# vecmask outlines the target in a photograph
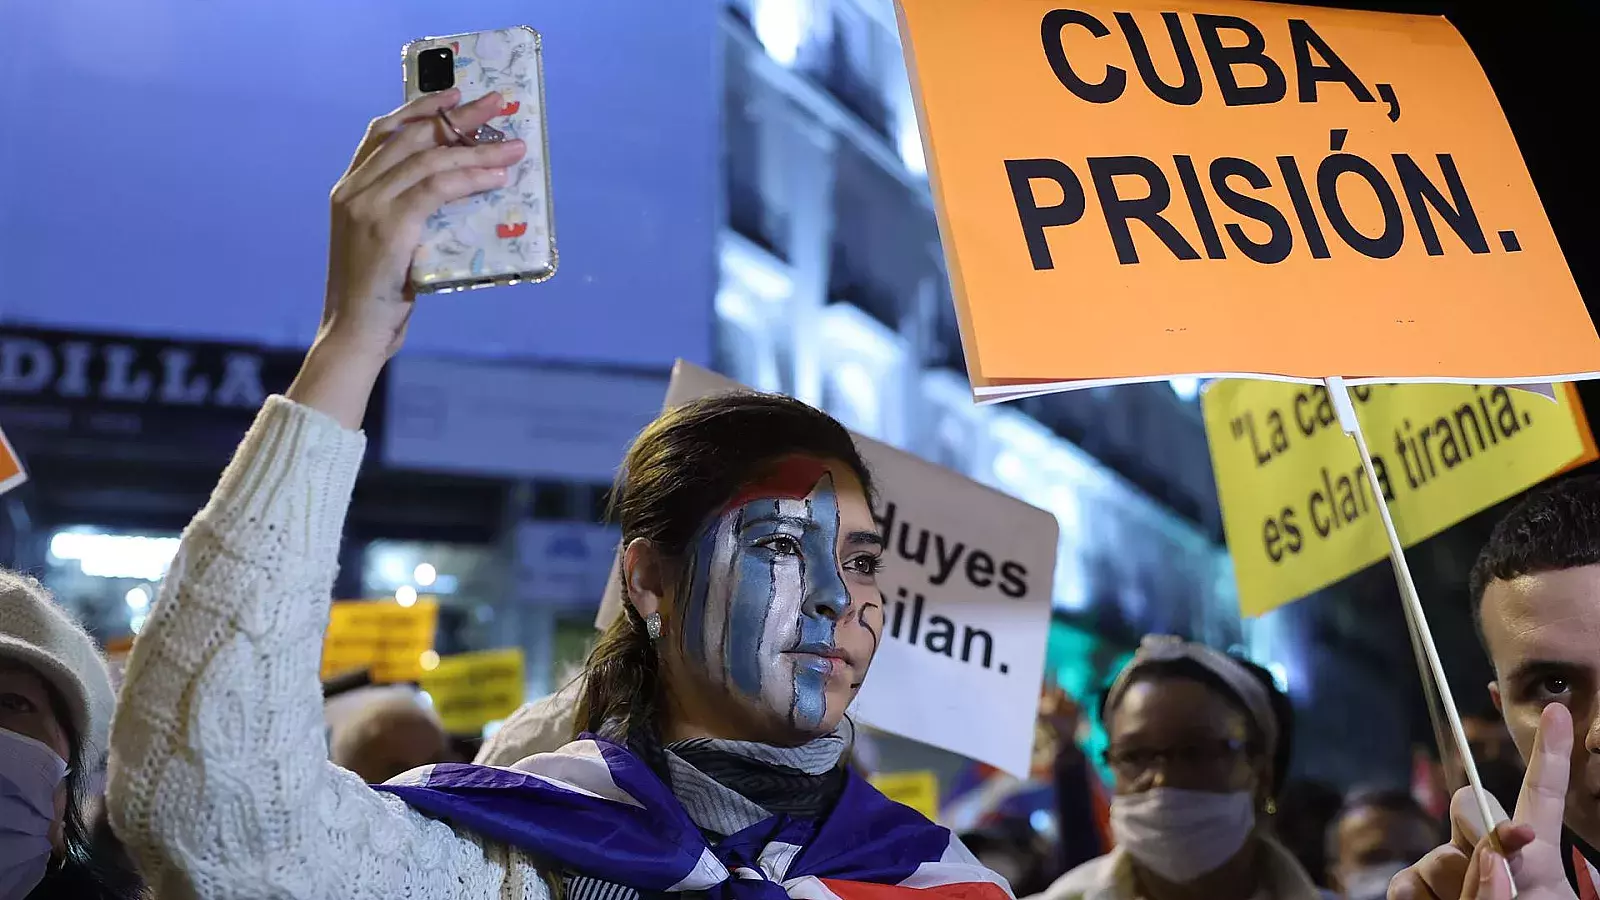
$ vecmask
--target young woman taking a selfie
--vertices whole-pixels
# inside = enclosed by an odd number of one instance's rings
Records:
[[[884,798],[843,765],[850,733],[845,711],[867,675],[884,623],[876,576],[882,544],[870,507],[871,479],[847,432],[828,416],[786,398],[745,394],[700,401],[663,414],[637,438],[619,472],[613,508],[624,537],[625,615],[601,639],[585,671],[575,742],[504,768],[449,764],[423,767],[376,788],[327,762],[318,667],[343,525],[365,443],[360,427],[376,378],[403,338],[412,306],[406,274],[425,219],[443,204],[502,185],[525,151],[518,140],[470,146],[456,138],[490,121],[502,106],[496,94],[459,107],[454,90],[426,96],[374,122],[333,194],[330,266],[321,330],[289,392],[268,400],[207,505],[194,519],[131,658],[113,733],[110,802],[114,823],[160,898],[361,898],[607,898],[683,891],[745,897],[848,897],[868,883],[1003,900],[1010,892],[945,830]]]

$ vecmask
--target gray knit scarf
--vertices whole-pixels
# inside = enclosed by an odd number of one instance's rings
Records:
[[[819,818],[827,814],[842,791],[847,776],[840,762],[853,739],[853,727],[848,719],[834,733],[793,748],[777,747],[760,743],[704,738],[669,743],[650,754],[664,760],[670,787],[691,820],[713,840],[725,837],[778,814]],[[567,876],[566,883],[567,900],[640,900],[640,894],[633,889],[587,876]]]
[[[844,770],[839,764],[851,740],[850,726],[845,724],[836,732],[797,747],[787,748],[749,742],[704,738],[675,742],[663,748],[673,792],[693,822],[705,831],[719,837],[730,835],[778,813],[818,819],[827,813],[844,787]]]

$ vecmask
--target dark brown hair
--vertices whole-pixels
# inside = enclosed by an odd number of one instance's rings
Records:
[[[608,517],[621,527],[623,546],[636,539],[648,539],[675,568],[678,582],[686,578],[690,542],[708,519],[766,466],[787,455],[804,455],[844,464],[852,470],[872,500],[871,476],[848,431],[828,415],[789,397],[744,392],[697,400],[663,413],[640,433],[627,453],[615,480]],[[641,617],[628,600],[623,577],[624,612],[600,637],[585,666],[584,685],[575,716],[575,732],[593,732],[647,750],[659,741],[657,718],[663,691],[656,648],[649,640]],[[675,633],[678,622],[668,623],[668,633]]]
[[[88,773],[92,770],[104,770],[105,760],[89,757],[71,716],[72,707],[54,684],[42,678],[52,713],[65,732],[70,748],[66,781],[67,799],[63,830],[65,854],[58,859],[53,858],[44,877],[27,896],[30,900],[61,897],[83,898],[87,900],[138,900],[145,895],[145,889],[133,863],[111,831],[105,817],[103,798],[88,797]],[[97,814],[91,822],[85,815],[90,799],[97,799]]]
[[[1600,564],[1600,476],[1588,474],[1547,483],[1528,494],[1496,524],[1487,542],[1479,554],[1469,576],[1469,592],[1472,615],[1481,642],[1487,652],[1482,623],[1482,602],[1487,586],[1496,581],[1509,581],[1524,576]]]

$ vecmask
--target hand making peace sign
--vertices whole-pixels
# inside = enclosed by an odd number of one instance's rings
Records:
[[[1469,787],[1458,792],[1451,806],[1452,840],[1400,874],[1391,883],[1388,900],[1512,900],[1512,887],[1504,861],[1509,858],[1511,875],[1515,878],[1518,900],[1576,900],[1575,893],[1567,881],[1562,856],[1563,821],[1570,770],[1573,737],[1571,712],[1561,704],[1550,704],[1543,712],[1514,815],[1496,826],[1495,833],[1506,856],[1494,850],[1482,832]]]

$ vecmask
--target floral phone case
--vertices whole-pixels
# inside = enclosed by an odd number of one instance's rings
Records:
[[[554,275],[557,265],[543,83],[542,47],[540,34],[526,26],[417,40],[403,47],[406,99],[420,97],[418,57],[426,50],[449,46],[453,52],[455,85],[466,103],[494,90],[504,97],[504,109],[488,123],[508,139],[523,139],[527,145],[527,156],[513,169],[506,187],[448,204],[428,219],[411,267],[411,283],[419,293],[444,293],[475,288],[543,281]]]

